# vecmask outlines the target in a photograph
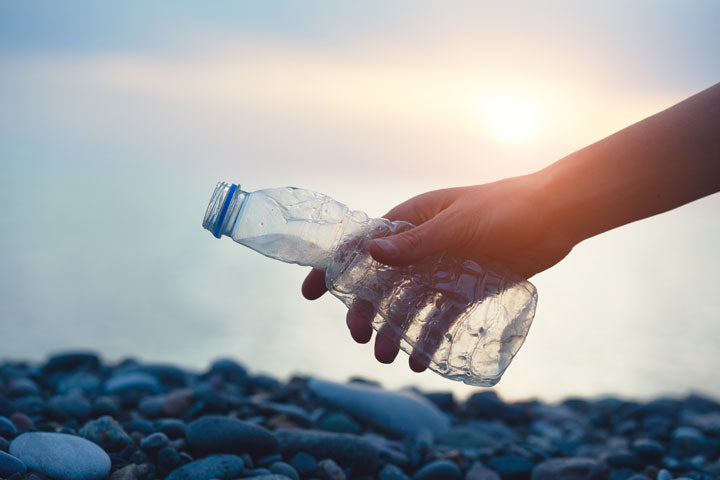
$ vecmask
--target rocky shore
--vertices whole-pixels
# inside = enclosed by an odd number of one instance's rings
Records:
[[[720,479],[720,402],[696,394],[683,398],[660,398],[644,403],[611,398],[593,399],[568,399],[556,405],[535,401],[505,403],[492,390],[479,390],[462,403],[446,392],[400,392],[385,390],[373,382],[359,379],[343,384],[296,376],[285,383],[264,375],[254,375],[232,360],[218,360],[204,372],[190,372],[172,365],[145,364],[130,360],[114,365],[105,365],[95,353],[73,352],[53,356],[41,364],[14,362],[0,363],[0,478],[19,479],[203,480],[220,479],[293,480],[341,480],[345,479],[416,480],[621,480]]]

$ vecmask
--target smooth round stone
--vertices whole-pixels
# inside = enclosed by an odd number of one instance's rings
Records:
[[[214,479],[223,480],[229,480],[241,475],[245,468],[243,460],[239,456],[228,454],[215,454],[192,462],[182,466],[172,471],[164,480],[210,480]]]
[[[140,443],[140,447],[145,450],[153,452],[158,450],[168,445],[169,441],[168,437],[162,432],[156,432],[144,438]]]
[[[185,423],[181,420],[177,419],[161,419],[156,421],[155,425],[157,430],[165,433],[168,437],[173,439],[178,438],[184,438],[186,434],[186,427]]]
[[[656,480],[672,480],[672,475],[669,471],[665,469],[662,469],[658,472]]]
[[[436,460],[425,465],[418,470],[412,477],[413,480],[459,480],[462,476],[459,467],[454,462],[447,460]]]
[[[84,419],[90,415],[92,408],[90,402],[79,392],[75,391],[67,394],[60,395],[56,395],[49,399],[47,406],[48,412],[51,417],[59,419],[74,418]]]
[[[284,462],[275,462],[269,466],[269,470],[273,473],[284,475],[294,480],[300,480],[300,477],[297,471],[290,465]]]
[[[652,480],[651,478],[641,473],[636,473],[638,474],[634,474],[626,478],[626,480]]]
[[[11,415],[10,420],[15,426],[19,432],[24,432],[32,430],[34,427],[34,423],[31,418],[27,415],[21,412],[16,412]]]
[[[37,432],[29,432],[20,435],[10,443],[10,453],[22,461],[30,469],[60,480],[89,480],[102,478],[108,475],[111,465],[110,458],[104,450],[94,443],[80,437],[59,433]]]
[[[557,458],[546,460],[536,466],[532,472],[532,480],[555,480],[559,479],[568,480],[604,480],[606,477],[600,463],[593,459],[578,457],[572,458]]]
[[[643,458],[652,459],[658,459],[664,454],[665,450],[662,444],[652,439],[641,438],[634,441],[632,445],[632,450],[638,455]]]
[[[100,364],[99,356],[92,352],[68,352],[51,356],[47,362],[43,367],[42,371],[45,375],[76,370],[94,370],[98,368]]]
[[[672,436],[673,438],[673,445],[683,454],[687,456],[691,456],[700,452],[702,448],[704,440],[704,436],[701,431],[693,427],[687,427],[683,426],[675,429]]]
[[[322,400],[351,414],[353,417],[371,424],[378,428],[396,435],[405,436],[414,435],[423,430],[428,430],[437,435],[447,430],[450,425],[449,418],[431,402],[425,398],[409,392],[395,392],[360,384],[340,384],[318,379],[310,379],[307,384],[309,389]]]
[[[18,473],[21,474],[26,473],[27,469],[26,465],[19,459],[14,456],[1,451],[0,452],[0,477],[9,477],[14,474]]]
[[[409,480],[409,478],[400,468],[393,464],[386,464],[380,472],[378,476],[378,480]]]
[[[161,384],[155,377],[149,374],[140,372],[132,372],[128,373],[121,373],[114,376],[107,380],[104,387],[106,393],[120,395],[146,393],[157,393],[161,391]]]
[[[152,422],[145,420],[137,419],[126,422],[121,426],[126,433],[131,434],[135,431],[143,435],[141,436],[146,436],[150,435],[156,431]]]
[[[356,434],[361,431],[360,425],[347,415],[341,412],[332,412],[323,417],[317,426],[322,430],[340,433],[349,433]]]
[[[79,430],[79,435],[101,446],[107,451],[112,452],[122,450],[125,446],[133,444],[133,441],[118,422],[109,416],[103,416],[98,419],[88,422]]]
[[[232,359],[220,359],[213,362],[208,373],[210,375],[219,375],[226,381],[242,384],[246,383],[248,379],[248,374],[246,369]]]
[[[300,452],[307,453],[318,459],[333,459],[345,467],[351,467],[353,475],[372,473],[378,468],[380,459],[377,448],[370,442],[356,435],[325,432],[312,430],[294,429],[279,429],[274,432],[280,444],[280,448],[285,458],[290,458]],[[296,469],[295,464],[291,462]]]
[[[299,452],[293,456],[290,462],[291,466],[301,475],[307,475],[313,473],[317,468],[317,461],[313,456],[308,454],[304,452]]]
[[[494,471],[487,468],[478,461],[471,466],[466,475],[465,480],[501,480],[501,477]]]
[[[525,478],[529,476],[535,465],[532,461],[525,457],[511,454],[492,458],[487,463],[489,468],[490,468],[496,472],[504,479]]]
[[[186,437],[191,449],[198,453],[241,453],[246,452],[254,456],[261,456],[278,452],[278,442],[271,432],[259,426],[228,417],[213,415],[208,415],[193,421],[187,426]]]
[[[0,416],[0,436],[1,436],[7,439],[11,439],[15,437],[18,432],[16,427],[11,421],[11,420],[3,416]]]
[[[99,390],[101,382],[100,378],[96,375],[88,372],[77,372],[72,374],[64,376],[58,381],[57,392],[60,394],[68,393],[72,391],[81,391],[91,396],[95,396]]]
[[[33,380],[24,377],[20,378],[17,378],[9,382],[6,394],[10,397],[16,398],[40,394],[40,390],[37,384]]]

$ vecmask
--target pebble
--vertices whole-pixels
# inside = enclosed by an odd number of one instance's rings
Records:
[[[331,412],[323,417],[318,424],[318,427],[322,430],[340,433],[348,433],[357,434],[362,430],[359,424],[347,415],[341,412]]]
[[[559,479],[568,480],[603,480],[607,479],[599,462],[590,458],[575,457],[573,458],[557,458],[546,460],[536,466],[532,472],[532,480],[555,480]]]
[[[112,466],[110,480],[208,479],[321,480],[348,478],[355,480],[406,480],[419,477],[476,480],[562,479],[567,480],[671,480],[676,476],[697,480],[720,477],[720,402],[692,395],[686,399],[659,398],[646,403],[609,397],[598,400],[568,399],[557,405],[534,400],[506,404],[491,390],[479,390],[463,403],[448,393],[389,393],[370,381],[341,384],[294,377],[284,384],[264,375],[248,376],[246,369],[232,361],[218,361],[201,376],[170,365],[125,361],[116,366],[101,365],[96,354],[71,353],[40,366],[25,362],[0,363],[0,476],[18,480],[48,480],[52,475],[35,471],[24,475],[12,469],[32,468],[11,455],[26,433],[76,439],[99,450]],[[402,409],[414,410],[415,418],[402,419]],[[72,468],[82,468],[90,460],[82,457]],[[60,473],[53,479],[78,478]],[[52,449],[37,449],[47,458]],[[400,417],[404,426],[392,425]]]
[[[172,471],[164,480],[211,480],[213,479],[226,480],[232,479],[242,474],[245,468],[243,460],[238,455],[224,454],[215,454],[192,462],[182,466]]]
[[[247,452],[256,457],[278,452],[278,442],[271,432],[259,426],[233,418],[215,415],[210,415],[199,418],[188,424],[186,433],[187,441],[193,451],[200,453],[238,453]]]
[[[325,477],[329,480],[345,480],[346,478],[345,473],[335,461],[331,459],[325,459],[318,462],[318,470],[323,473]]]
[[[166,418],[155,421],[155,425],[157,430],[162,432],[166,434],[169,438],[173,439],[178,438],[184,438],[186,434],[186,424],[182,420],[170,418]]]
[[[90,421],[83,426],[79,431],[79,435],[97,444],[109,452],[116,452],[133,443],[133,441],[116,420],[109,416],[103,416],[98,419]]]
[[[425,465],[421,468],[412,476],[412,480],[459,480],[462,476],[460,469],[454,462],[447,460],[436,460]]]
[[[25,432],[30,431],[34,429],[34,423],[30,417],[25,414],[21,412],[16,412],[11,415],[10,420],[15,426],[18,432]]]
[[[16,427],[11,420],[3,416],[0,416],[0,436],[1,436],[7,439],[11,439],[15,437],[18,432]]]
[[[434,434],[439,434],[447,430],[450,425],[449,418],[431,402],[421,396],[407,392],[394,392],[356,383],[345,385],[318,379],[310,379],[307,387],[317,396],[324,401],[338,408],[342,408],[354,417],[371,424],[392,434],[403,436],[413,435],[424,429],[428,429]]]
[[[209,370],[208,375],[219,375],[224,381],[241,384],[245,384],[248,380],[248,374],[246,369],[232,359],[219,359],[212,363]]]
[[[410,480],[408,476],[397,466],[393,464],[386,464],[380,472],[378,476],[378,480]]]
[[[159,393],[161,390],[161,386],[158,380],[153,376],[146,373],[138,372],[130,372],[118,374],[112,377],[105,382],[104,389],[106,393],[128,398],[131,399],[150,393]]]
[[[42,373],[46,375],[54,374],[60,372],[67,372],[75,370],[88,371],[93,371],[99,368],[100,362],[98,355],[93,352],[68,352],[54,355],[50,357],[42,369]]]
[[[28,378],[20,377],[22,378],[17,378],[10,381],[5,393],[6,393],[8,397],[15,398],[40,395],[40,390],[36,382]]]
[[[658,472],[656,480],[672,480],[672,475],[669,471],[665,469],[662,469]]]
[[[314,472],[317,468],[317,461],[313,456],[308,454],[304,452],[299,452],[292,457],[290,464],[300,475],[308,475]]]
[[[145,437],[140,443],[140,447],[145,450],[151,452],[155,452],[168,445],[169,441],[168,436],[161,432],[156,432]]]
[[[293,480],[300,480],[300,476],[296,470],[290,465],[282,461],[278,461],[273,463],[268,467],[270,471],[274,473],[283,475],[292,479]]]
[[[476,462],[468,470],[466,475],[465,480],[501,480],[501,477],[494,471],[487,468],[480,462]]]
[[[77,436],[58,433],[38,432],[28,432],[20,435],[11,442],[10,449],[10,454],[18,458],[30,469],[60,480],[89,480],[102,478],[108,475],[111,465],[110,458],[104,450],[94,443]]]
[[[683,455],[690,456],[701,452],[704,439],[703,433],[699,430],[693,427],[682,426],[675,429],[672,434],[673,446],[679,450]]]
[[[177,450],[171,447],[162,447],[157,453],[157,461],[158,467],[165,471],[170,471],[176,468],[182,464],[181,458]]]
[[[91,396],[96,395],[99,390],[101,384],[101,380],[99,376],[93,373],[83,371],[63,376],[58,382],[57,389],[57,393],[62,394],[74,391],[79,391]]]
[[[1,451],[0,452],[0,477],[9,477],[14,474],[22,474],[27,471],[27,467],[21,460],[14,456]]]
[[[332,459],[344,466],[350,467],[354,474],[371,474],[377,470],[380,460],[377,450],[372,444],[358,436],[349,434],[344,434],[298,429],[279,429],[274,432],[279,442],[281,450],[285,458],[291,457],[297,453],[304,452],[321,459]]]
[[[88,399],[83,396],[79,391],[72,391],[71,393],[56,395],[49,399],[47,403],[48,414],[52,417],[58,419],[74,418],[83,419],[89,417],[92,410],[92,407]]]

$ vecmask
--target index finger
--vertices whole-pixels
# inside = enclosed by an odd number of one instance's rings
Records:
[[[303,282],[301,290],[304,297],[309,300],[315,300],[324,294],[327,290],[325,279],[325,272],[321,270],[313,268]]]

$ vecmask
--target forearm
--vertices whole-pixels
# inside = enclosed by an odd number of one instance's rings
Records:
[[[539,188],[538,198],[547,214],[548,222],[563,226],[573,241],[577,242],[624,224],[669,210],[707,195],[720,191],[720,83],[678,104],[564,158],[535,174]]]

